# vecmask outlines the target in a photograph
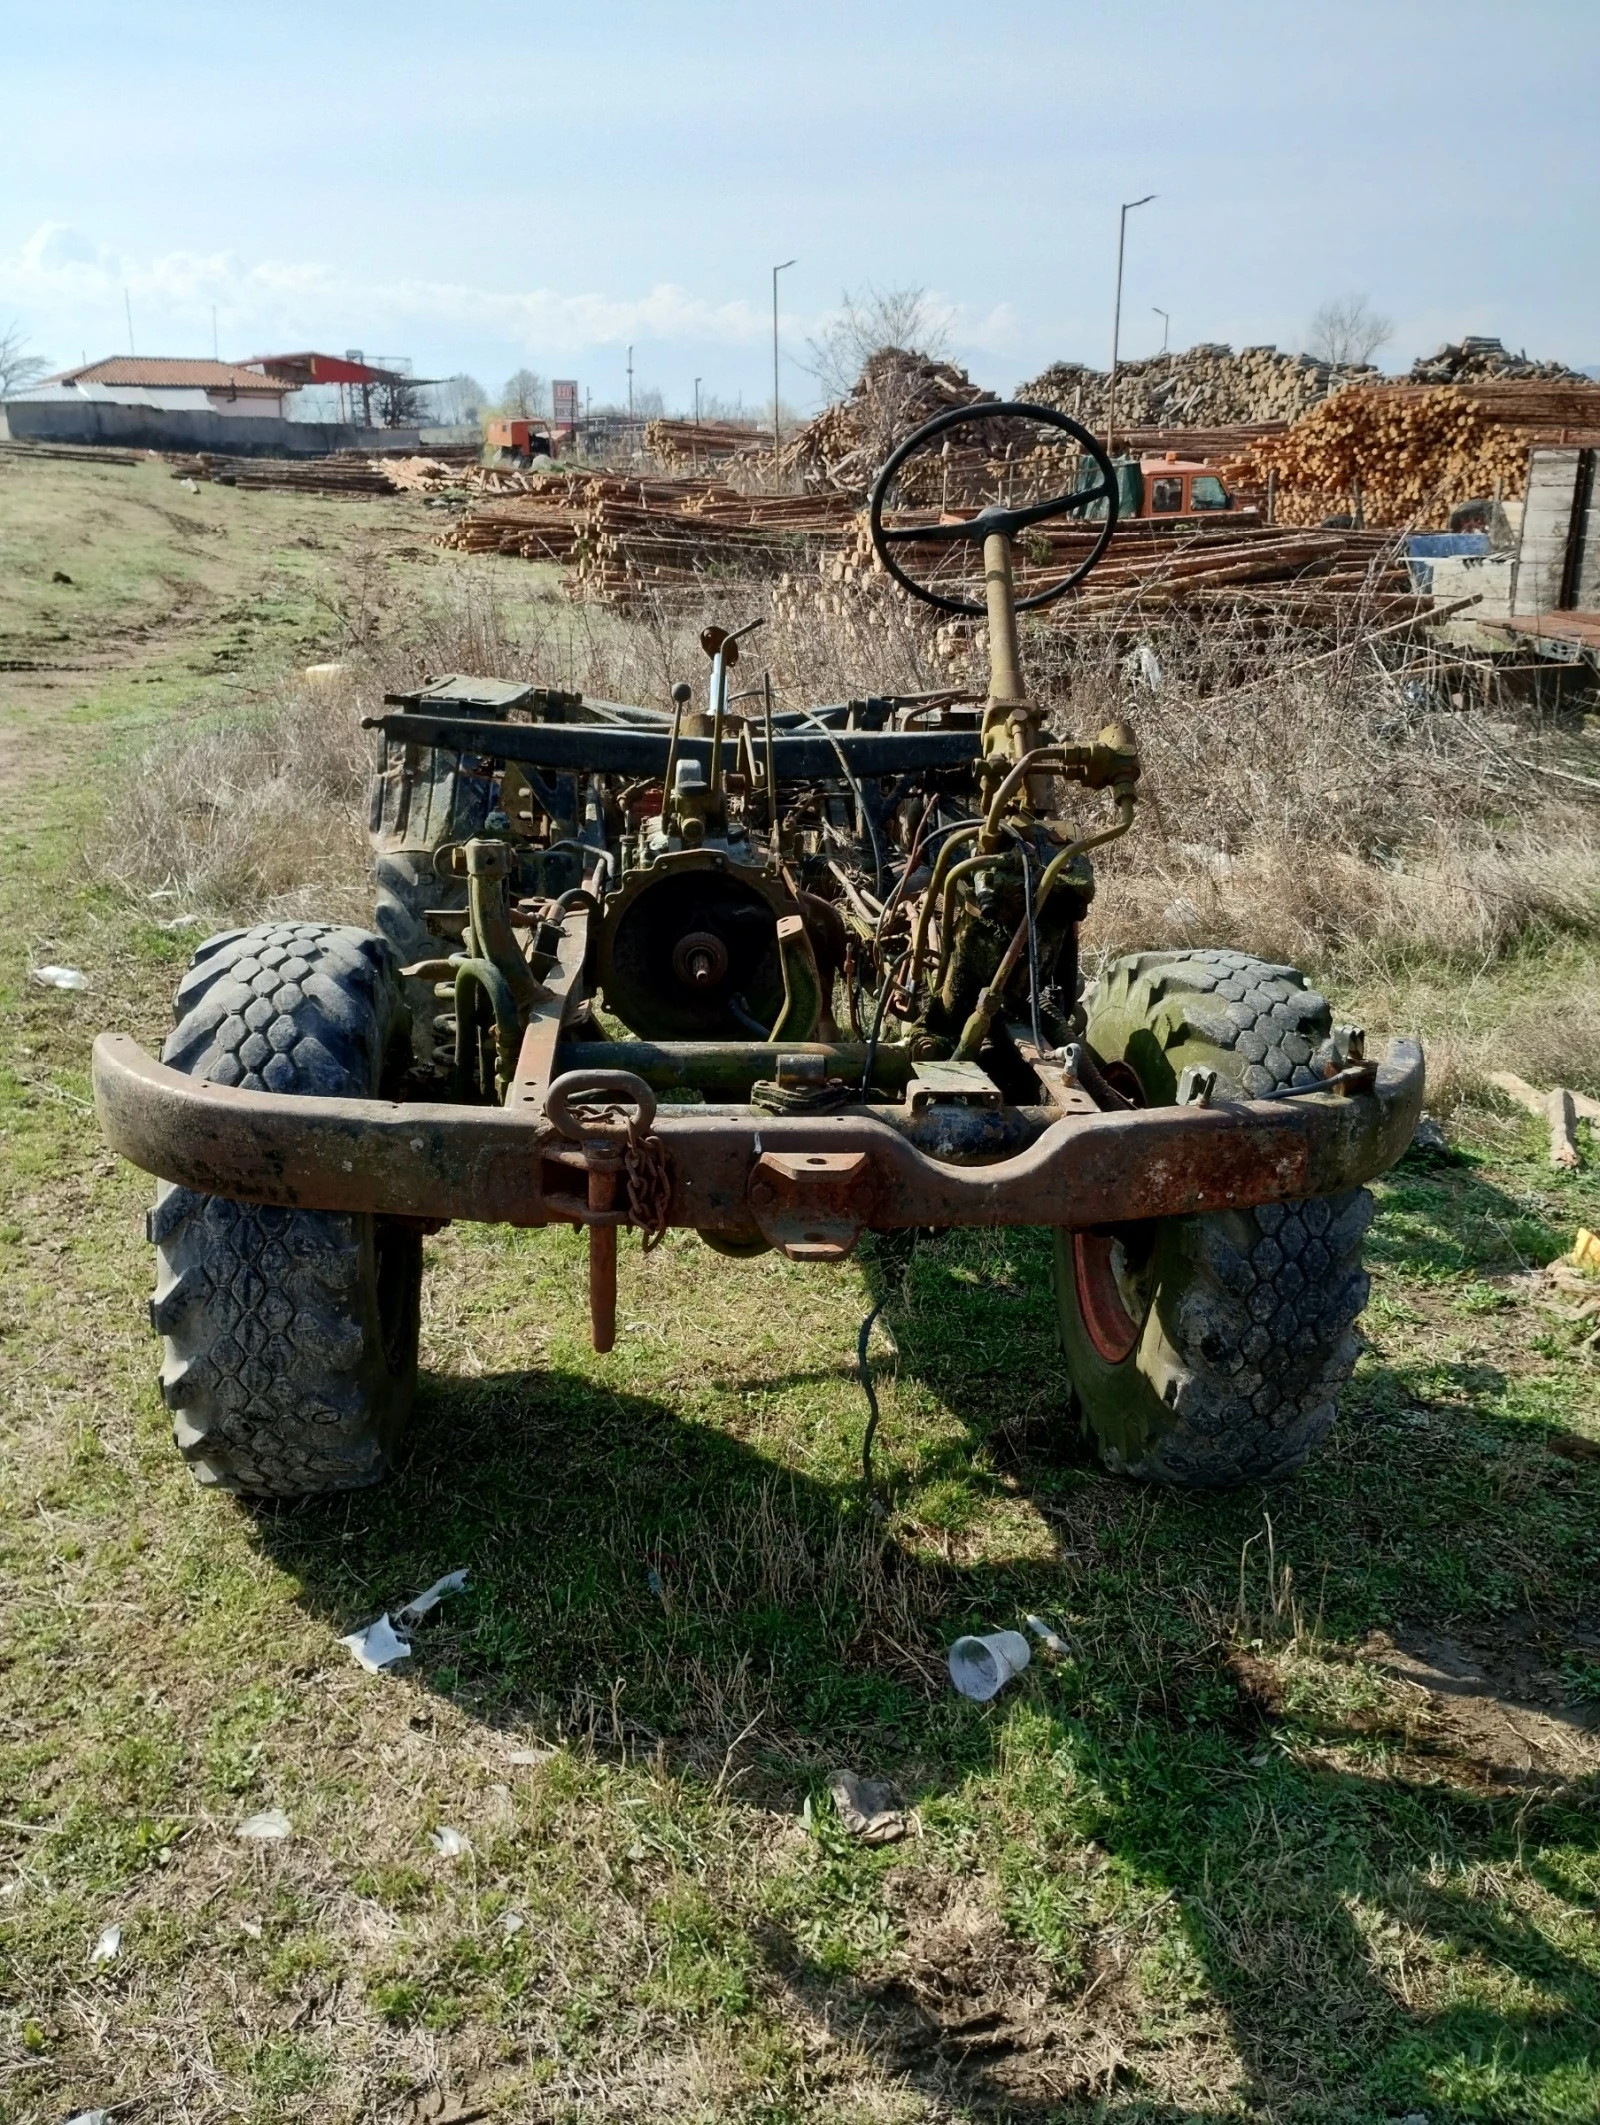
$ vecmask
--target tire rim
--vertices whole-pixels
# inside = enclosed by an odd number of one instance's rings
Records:
[[[1120,1364],[1130,1356],[1140,1340],[1153,1296],[1150,1268],[1154,1249],[1154,1227],[1127,1228],[1123,1233],[1076,1231],[1073,1235],[1073,1265],[1079,1313],[1092,1346],[1105,1363]],[[1124,1059],[1101,1065],[1102,1074],[1115,1090],[1141,1108],[1149,1103],[1135,1069]]]
[[[1109,1234],[1076,1231],[1073,1236],[1074,1273],[1079,1311],[1088,1337],[1098,1355],[1108,1363],[1119,1364],[1127,1359],[1138,1344],[1149,1309],[1149,1294],[1140,1288],[1142,1282],[1122,1238]]]

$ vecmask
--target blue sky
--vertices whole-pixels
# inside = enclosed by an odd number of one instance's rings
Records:
[[[1297,345],[1324,298],[1359,291],[1397,324],[1389,367],[1470,331],[1583,365],[1600,362],[1600,262],[1595,235],[1600,28],[1597,0],[1322,0],[1314,9],[1268,0],[956,5],[944,0],[740,0],[546,0],[238,5],[17,0],[0,47],[0,315],[59,363],[126,349],[125,289],[140,353],[210,353],[213,305],[224,357],[305,347],[412,355],[421,374],[469,370],[493,389],[517,365],[579,378],[597,402],[622,395],[630,341],[638,380],[686,404],[695,375],[721,397],[770,398],[770,266],[783,258],[784,392],[797,405],[816,395],[799,362],[844,288],[921,284],[944,308],[953,350],[982,381],[1005,389],[1057,357],[1107,361],[1118,202],[1157,193],[1130,221],[1122,345],[1129,356],[1157,350],[1165,307],[1174,340]]]

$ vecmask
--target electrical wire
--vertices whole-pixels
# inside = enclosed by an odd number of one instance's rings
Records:
[[[858,817],[871,843],[874,863],[874,891],[881,897],[883,889],[884,860],[876,825],[868,808],[862,786],[851,769],[836,734],[809,709],[801,708],[796,712],[825,736],[833,747],[843,774],[856,800]]]
[[[864,1487],[870,1495],[873,1486],[872,1450],[874,1438],[880,1419],[880,1411],[868,1360],[869,1341],[872,1329],[887,1301],[879,1300],[865,1318],[859,1331],[857,1349],[857,1367],[858,1377],[868,1403],[869,1415],[862,1442],[862,1475]]]
[[[859,1096],[864,1101],[869,1099],[872,1070],[874,1066],[884,1018],[890,998],[906,965],[909,954],[904,954],[893,970],[886,975],[877,1002],[872,1028],[869,1036]]]

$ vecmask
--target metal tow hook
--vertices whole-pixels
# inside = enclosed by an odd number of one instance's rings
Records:
[[[592,1217],[588,1229],[589,1265],[589,1298],[592,1346],[597,1353],[609,1352],[615,1341],[617,1282],[617,1223]],[[580,1141],[587,1168],[587,1201],[590,1212],[604,1214],[614,1211],[618,1178],[625,1162],[621,1145],[604,1137],[585,1137]]]
[[[661,1171],[660,1148],[648,1134],[656,1112],[655,1096],[643,1079],[624,1071],[596,1070],[568,1072],[551,1083],[545,1101],[545,1118],[558,1133],[582,1149],[587,1181],[586,1212],[589,1240],[589,1295],[592,1347],[599,1353],[609,1352],[615,1341],[617,1282],[617,1227],[634,1219],[632,1168],[639,1165],[647,1145],[655,1151],[653,1171]],[[661,1202],[646,1213],[657,1235],[664,1228],[671,1190],[668,1184]],[[628,1199],[618,1208],[618,1183],[627,1173],[630,1180]]]

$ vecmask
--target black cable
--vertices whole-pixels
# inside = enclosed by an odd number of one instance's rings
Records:
[[[868,1348],[871,1331],[886,1302],[881,1299],[866,1316],[859,1331],[857,1351],[857,1365],[858,1377],[868,1403],[869,1415],[862,1442],[862,1468],[863,1484],[869,1495],[873,1486],[872,1451],[874,1436],[879,1423],[880,1411],[868,1361]]]
[[[884,1018],[890,998],[900,973],[904,968],[909,957],[907,952],[893,971],[886,972],[883,986],[878,999],[871,1032],[869,1037],[859,1096],[863,1101],[869,1098],[871,1079]]]

